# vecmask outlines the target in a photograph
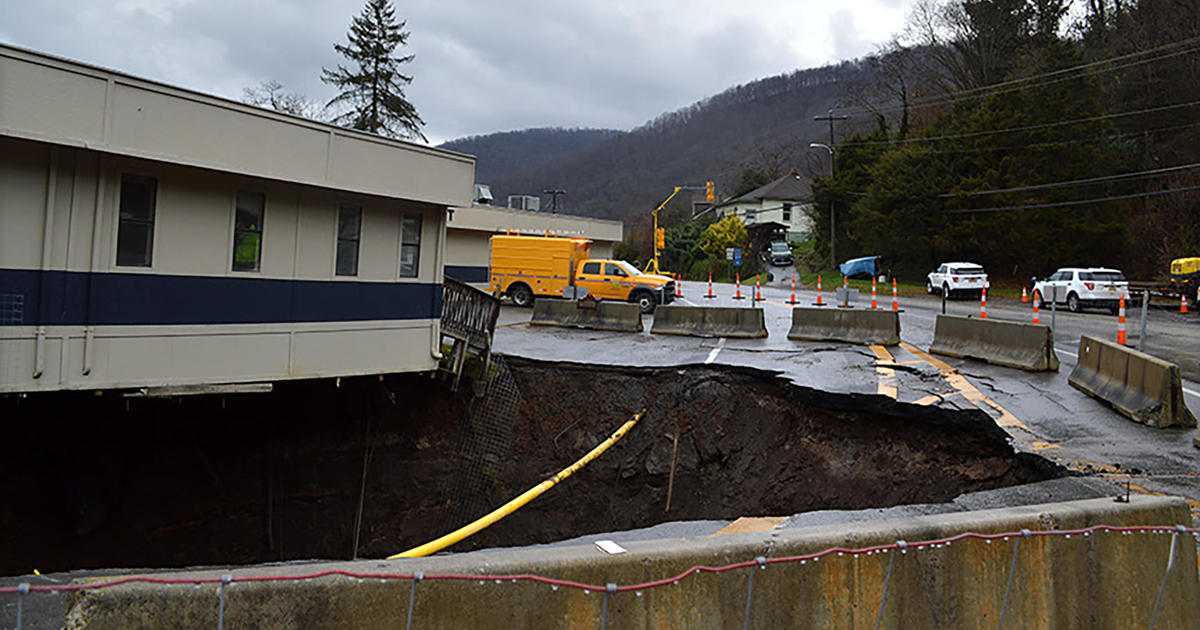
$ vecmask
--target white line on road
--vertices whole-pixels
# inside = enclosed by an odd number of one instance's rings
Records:
[[[1200,392],[1194,391],[1184,387],[1182,389],[1184,393],[1191,396],[1196,398],[1200,398]],[[1074,353],[1064,350],[1055,348],[1057,352],[1070,356],[1078,360],[1078,355]]]
[[[706,364],[710,364],[714,361],[726,342],[726,338],[722,337],[718,341],[717,345],[709,354],[704,362]]]

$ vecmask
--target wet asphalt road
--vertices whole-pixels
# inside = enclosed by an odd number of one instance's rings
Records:
[[[1090,482],[1108,481],[1136,492],[1182,495],[1193,504],[1193,521],[1200,522],[1200,451],[1191,444],[1195,429],[1155,429],[1134,422],[1070,386],[1066,379],[1075,366],[1080,334],[1116,339],[1117,317],[1100,310],[1078,313],[1041,311],[1041,323],[1056,326],[1056,350],[1062,365],[1057,373],[1030,373],[980,362],[926,355],[943,301],[937,296],[901,296],[901,346],[886,349],[881,358],[870,347],[828,342],[790,341],[785,337],[790,326],[790,287],[783,281],[761,288],[769,338],[752,340],[649,335],[652,317],[644,317],[645,333],[633,334],[528,326],[531,310],[504,306],[497,330],[495,347],[499,352],[546,360],[626,365],[661,366],[707,363],[743,365],[780,372],[800,385],[838,392],[893,394],[898,401],[955,408],[979,407],[1009,433],[1017,450],[1036,452],[1086,476]],[[1193,413],[1200,413],[1200,314],[1182,315],[1152,307],[1148,319],[1145,351],[1183,365],[1185,397]],[[714,283],[715,299],[704,299],[705,284],[684,282],[682,305],[751,306],[751,300],[734,301],[734,286]],[[1011,298],[988,301],[989,319],[1031,322],[1032,306]],[[949,314],[979,316],[979,301],[951,300],[945,305]],[[1139,342],[1139,313],[1130,309],[1127,325],[1130,346]],[[809,305],[816,300],[816,291],[796,290],[798,304]],[[891,290],[880,287],[878,307],[891,309]],[[870,303],[869,290],[856,305],[865,309]],[[991,504],[1000,506],[1009,499],[998,495]],[[748,296],[754,287],[742,286],[742,294]],[[877,359],[893,369],[877,369]],[[822,297],[827,304],[833,296],[827,290]],[[1053,500],[1076,498],[1069,492]]]

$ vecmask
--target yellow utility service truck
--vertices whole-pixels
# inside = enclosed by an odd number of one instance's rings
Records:
[[[598,299],[627,301],[638,304],[643,313],[652,313],[657,305],[671,303],[676,286],[670,277],[641,272],[625,261],[606,259],[594,259],[590,257],[591,240],[549,236],[495,235],[490,240],[490,290],[496,295],[507,295],[518,306],[530,306],[536,297],[578,299],[588,296]]]
[[[1195,304],[1200,303],[1200,257],[1186,257],[1172,261],[1170,267],[1170,283],[1176,292],[1184,296]]]

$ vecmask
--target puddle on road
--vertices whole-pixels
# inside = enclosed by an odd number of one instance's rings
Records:
[[[156,400],[84,395],[54,398],[0,399],[0,416],[8,417],[11,449],[0,475],[6,501],[0,507],[0,575],[100,567],[171,567],[352,556],[365,454],[367,470],[358,549],[358,557],[382,557],[432,539],[499,505],[578,459],[643,406],[647,416],[623,440],[581,472],[492,528],[452,550],[549,542],[591,533],[644,527],[667,521],[786,514],[819,509],[856,509],[950,500],[961,493],[1032,482],[1064,474],[1044,458],[1014,452],[1005,434],[984,413],[902,404],[880,396],[833,394],[799,386],[768,372],[715,364],[677,368],[620,368],[508,359],[509,381],[520,393],[514,414],[506,415],[502,389],[472,404],[469,385],[455,395],[437,381],[415,375],[284,384],[272,394]],[[674,452],[671,511],[665,509]]]

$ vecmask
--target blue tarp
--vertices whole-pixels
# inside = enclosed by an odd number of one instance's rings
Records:
[[[878,266],[878,261],[882,258],[879,256],[870,256],[848,260],[839,266],[842,276],[851,277],[862,275],[869,277],[876,275]]]

